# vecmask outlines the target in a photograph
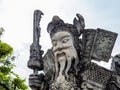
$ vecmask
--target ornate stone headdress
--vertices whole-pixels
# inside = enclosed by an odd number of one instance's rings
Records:
[[[64,23],[64,21],[57,16],[53,16],[52,20],[48,25],[47,30],[49,34],[50,32],[50,36],[51,36],[56,32],[60,30],[63,31],[61,30],[65,31],[69,31],[71,34],[79,37],[81,32],[84,28],[85,26],[84,19],[80,14],[76,14],[77,18],[78,16],[78,21],[76,17],[75,19],[74,17],[73,24]]]

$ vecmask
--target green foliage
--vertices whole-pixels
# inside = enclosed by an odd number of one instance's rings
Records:
[[[15,58],[16,57],[12,55],[13,51],[13,48],[9,45],[8,44],[1,41],[0,42],[0,90],[28,90],[28,87],[25,83],[25,79],[22,79],[18,76],[20,75],[18,75],[12,71],[15,66],[14,62]],[[2,33],[0,31],[0,37]]]
[[[18,90],[20,89],[24,90],[28,87],[24,84],[25,80],[26,79],[23,80],[22,81],[20,77],[17,77],[13,79],[13,82],[15,86],[16,86]]]
[[[0,86],[0,90],[5,90],[7,89],[3,88],[3,86]]]
[[[8,75],[11,71],[12,70],[8,67],[4,66],[0,66],[0,72],[4,73],[4,75]]]
[[[22,79],[18,76],[20,75],[18,75],[11,70],[15,67],[15,66],[14,62],[13,64],[15,57],[11,55],[12,56],[8,56],[4,61],[3,59],[0,63],[0,83],[5,84],[3,85],[7,85],[5,86],[7,87],[11,90],[27,90],[28,88],[28,87],[25,83],[25,79]],[[4,90],[5,89],[0,89],[0,90]],[[0,86],[0,88],[4,88],[2,87]]]
[[[13,52],[13,48],[9,45],[8,44],[1,41],[0,42],[0,60],[4,59]]]

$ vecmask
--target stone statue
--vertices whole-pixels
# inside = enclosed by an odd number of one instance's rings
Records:
[[[111,66],[111,69],[116,72],[116,73],[120,75],[120,54],[116,55],[113,57],[113,58]]]
[[[57,16],[53,16],[52,20],[48,25],[47,30],[50,35],[52,46],[50,50],[49,48],[46,54],[45,54],[40,63],[42,69],[40,70],[43,70],[44,74],[42,73],[38,74],[38,73],[30,75],[29,80],[29,84],[32,89],[33,90],[120,90],[120,78],[119,74],[110,70],[108,70],[90,61],[93,60],[102,61],[106,61],[106,62],[110,59],[111,55],[112,49],[114,45],[117,35],[116,33],[101,29],[100,28],[96,29],[85,29],[85,25],[84,18],[80,14],[76,14],[77,18],[74,18],[73,23],[74,24],[70,24],[66,23],[61,19]]]

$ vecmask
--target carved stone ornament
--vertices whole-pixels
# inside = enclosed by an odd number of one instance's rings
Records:
[[[57,16],[54,16],[52,20],[48,25],[47,30],[50,35],[52,45],[51,49],[48,49],[48,50],[44,56],[42,56],[43,52],[40,45],[39,44],[40,31],[39,22],[41,18],[42,13],[39,10],[35,12],[34,19],[34,25],[33,44],[31,45],[30,52],[30,58],[28,62],[28,67],[32,69],[33,69],[34,73],[29,76],[29,86],[30,86],[32,90],[120,90],[120,78],[119,74],[120,70],[118,67],[113,70],[108,70],[90,61],[93,59],[99,61],[104,61],[108,62],[111,56],[111,54],[115,41],[117,37],[117,33],[101,29],[85,29],[85,25],[84,18],[80,14],[76,14],[77,18],[74,18],[73,23],[74,24],[70,24],[66,23],[61,19]],[[41,69],[44,73],[38,73]],[[114,58],[115,62],[120,62],[118,61]],[[115,67],[118,64],[114,64]]]
[[[115,55],[112,60],[111,67],[112,71],[113,71],[120,75],[120,54],[116,55]]]
[[[111,56],[111,53],[115,42],[117,37],[117,33],[116,33],[109,31],[107,31],[99,28],[97,29],[88,29],[84,30],[83,37],[83,41],[84,47],[83,52],[82,52],[84,57],[86,57],[90,60],[93,59],[99,61],[103,61],[108,62]]]

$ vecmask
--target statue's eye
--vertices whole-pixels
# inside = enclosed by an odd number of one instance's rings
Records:
[[[62,40],[62,43],[66,43],[70,40],[67,38],[66,38]]]
[[[52,41],[52,45],[55,47],[57,44],[57,42],[56,41]]]

